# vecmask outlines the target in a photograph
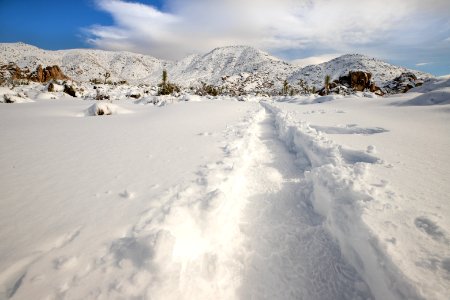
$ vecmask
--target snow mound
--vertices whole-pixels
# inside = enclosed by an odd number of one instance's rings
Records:
[[[446,76],[434,78],[427,79],[422,86],[415,88],[410,90],[410,93],[417,93],[417,95],[411,99],[405,102],[399,102],[395,104],[405,106],[420,106],[441,105],[450,104],[450,78]]]
[[[403,103],[401,104],[404,105],[417,106],[440,105],[450,104],[450,87],[446,87],[446,88],[439,89],[429,92],[420,95],[410,100]]]
[[[441,76],[443,77],[431,78],[427,79],[422,86],[411,89],[410,92],[426,93],[429,92],[444,88],[446,88],[450,87],[450,77],[446,76]]]
[[[0,87],[0,103],[26,103],[35,102],[29,98],[25,93],[11,90],[8,88],[4,87]]]
[[[102,102],[98,103],[96,103],[91,106],[86,110],[85,111],[84,116],[100,116],[105,115],[122,114],[126,114],[131,112],[129,111],[124,109],[114,104]]]

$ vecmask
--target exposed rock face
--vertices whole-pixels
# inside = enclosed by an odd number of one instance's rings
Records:
[[[337,94],[350,94],[354,92],[358,92],[369,91],[381,96],[385,94],[375,83],[371,81],[372,77],[372,73],[361,71],[350,71],[348,75],[342,76],[335,80],[329,84],[329,92]],[[325,95],[326,93],[325,87],[319,91],[319,95]]]
[[[16,81],[31,81],[43,83],[47,82],[51,80],[69,80],[70,78],[63,74],[60,68],[56,65],[43,68],[42,65],[39,65],[36,70],[32,72],[27,68],[22,69],[14,63],[10,63],[6,65],[0,66],[0,84],[8,83],[13,83]]]
[[[42,65],[39,65],[35,72],[32,73],[29,78],[30,80],[43,83],[47,82],[51,80],[66,80],[70,78],[66,76],[65,76],[61,70],[57,65],[52,66],[48,66],[44,69],[43,70]]]
[[[5,65],[0,66],[0,84],[3,84],[9,82],[13,83],[12,82],[20,80],[27,80],[28,77],[30,72],[28,68],[22,69],[21,69],[14,63],[10,63]]]
[[[393,80],[389,82],[385,85],[385,88],[387,92],[392,94],[399,93],[404,93],[411,89],[415,87],[423,85],[423,81],[417,78],[413,73],[409,72],[405,72],[400,75]]]
[[[74,97],[76,97],[76,90],[74,86],[73,85],[69,85],[67,83],[64,87],[64,93],[66,93],[71,96]]]
[[[351,87],[356,91],[363,91],[366,89],[370,89],[372,73],[369,73],[361,71],[356,71],[354,72],[349,72],[349,76],[351,81]]]

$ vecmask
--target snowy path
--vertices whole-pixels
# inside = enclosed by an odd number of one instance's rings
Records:
[[[302,171],[295,163],[296,157],[286,149],[285,145],[278,139],[274,126],[274,118],[270,112],[266,112],[264,118],[260,123],[254,160],[247,172],[246,177],[250,178],[247,189],[252,191],[244,214],[242,227],[246,235],[245,246],[248,252],[240,298],[245,299],[358,299],[356,298],[369,299],[371,295],[366,286],[351,266],[342,259],[339,248],[332,240],[322,225],[323,219],[315,213],[303,193],[307,186],[302,186]]]

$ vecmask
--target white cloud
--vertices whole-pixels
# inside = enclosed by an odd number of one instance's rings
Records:
[[[423,66],[428,65],[433,63],[429,62],[422,62],[420,63],[416,63],[416,66]]]
[[[314,65],[329,61],[342,55],[343,54],[338,54],[334,53],[336,54],[326,54],[318,56],[313,56],[305,58],[292,60],[291,63],[298,66],[303,67],[310,65]]]
[[[429,32],[442,21],[447,27],[440,28],[440,33],[448,38],[449,29],[446,12],[450,11],[450,2],[446,0],[428,0],[426,7],[421,0],[369,0],[363,1],[343,0],[167,0],[165,4],[167,11],[162,12],[151,6],[122,0],[96,0],[99,8],[111,14],[115,25],[109,26],[94,25],[88,29],[89,35],[88,42],[99,48],[119,50],[128,50],[150,54],[162,58],[179,58],[189,53],[208,51],[215,47],[233,44],[246,44],[270,51],[319,49],[337,52],[355,52],[359,49],[379,49],[401,45],[416,45],[430,38]]]

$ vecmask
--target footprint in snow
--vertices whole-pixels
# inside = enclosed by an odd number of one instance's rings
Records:
[[[435,240],[447,242],[448,243],[449,242],[443,230],[434,222],[427,218],[423,216],[419,217],[417,217],[414,221],[415,226],[421,231],[425,233],[431,237]]]
[[[129,190],[125,190],[121,193],[119,193],[119,197],[120,196],[123,198],[129,199],[133,199],[135,197],[135,193],[131,192],[127,191]]]

